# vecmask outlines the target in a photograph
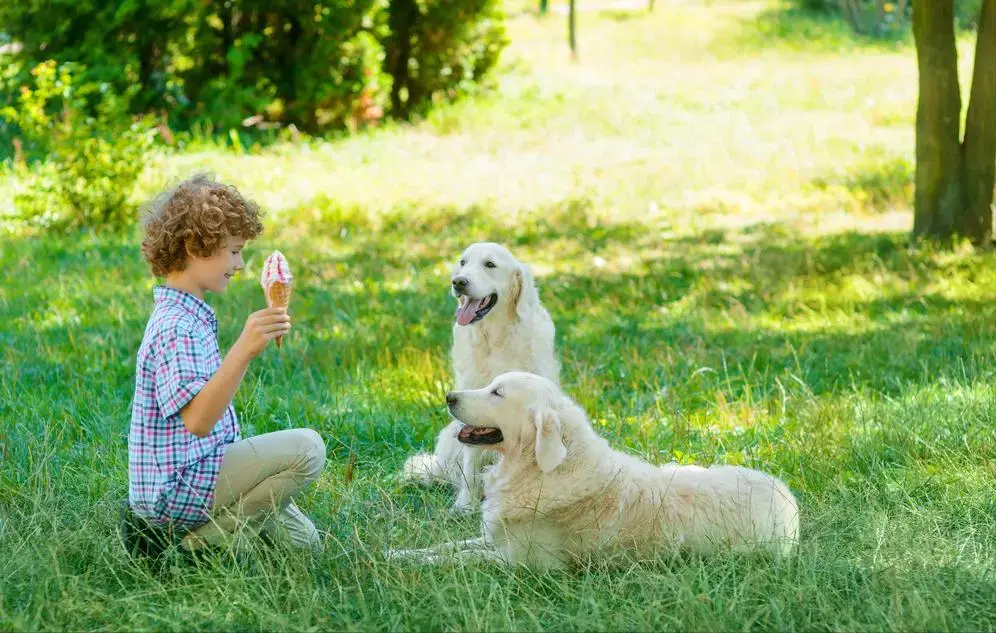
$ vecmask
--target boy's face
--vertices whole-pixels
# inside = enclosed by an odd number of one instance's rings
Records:
[[[220,293],[225,290],[232,276],[245,267],[242,253],[246,240],[242,238],[229,236],[224,245],[218,252],[207,258],[199,258],[192,255],[189,261],[187,272],[203,290]]]

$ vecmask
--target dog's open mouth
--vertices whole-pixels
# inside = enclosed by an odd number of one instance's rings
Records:
[[[457,436],[458,441],[465,444],[476,445],[485,445],[496,444],[502,442],[504,438],[500,429],[492,427],[479,427],[468,425],[464,425],[460,430]]]
[[[498,299],[497,293],[478,299],[472,299],[465,295],[458,295],[459,304],[456,311],[456,319],[458,324],[464,326],[474,323],[484,318],[496,304]]]

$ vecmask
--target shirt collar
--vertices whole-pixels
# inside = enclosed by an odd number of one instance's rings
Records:
[[[153,288],[155,304],[177,305],[212,328],[217,335],[218,323],[214,310],[204,301],[184,291],[165,285],[160,285]]]

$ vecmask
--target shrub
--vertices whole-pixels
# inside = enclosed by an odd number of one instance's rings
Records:
[[[391,0],[389,29],[385,44],[388,71],[393,78],[392,95],[392,109],[402,116],[423,110],[440,98],[451,99],[468,92],[496,64],[501,51],[507,43],[502,12],[497,0]]]
[[[804,11],[834,14],[842,18],[858,33],[870,35],[882,35],[904,31],[910,23],[913,0],[793,0],[793,4]],[[977,26],[983,0],[955,0],[955,14],[958,27],[965,29],[973,29]]]
[[[377,122],[384,114],[389,94],[396,94],[395,113],[405,114],[441,98],[451,98],[465,92],[494,66],[505,40],[498,0],[227,0],[223,3],[188,0],[28,0],[0,3],[0,25],[24,47],[17,56],[25,69],[46,58],[85,67],[79,83],[107,85],[119,93],[138,86],[130,101],[132,112],[165,111],[173,127],[186,128],[200,122],[227,130],[245,121],[291,123],[312,132],[333,128],[354,128]],[[25,70],[16,79],[22,82],[29,79]]]
[[[20,88],[18,107],[5,106],[0,113],[17,127],[20,133],[44,159],[39,161],[15,160],[15,170],[19,177],[20,191],[14,195],[14,203],[19,217],[27,222],[54,228],[75,228],[82,227],[118,228],[130,225],[135,219],[135,210],[128,200],[143,167],[143,156],[152,138],[151,124],[145,119],[132,120],[126,115],[128,98],[117,96],[107,86],[79,85],[75,81],[84,70],[69,64],[58,65],[51,59],[30,70],[32,81]],[[88,114],[87,102],[95,103],[93,114]]]
[[[379,119],[373,107],[383,102],[388,84],[381,75],[382,50],[378,41],[378,13],[384,6],[380,0],[317,2],[310,0],[287,0],[277,3],[266,0],[231,0],[225,3],[201,3],[191,22],[192,46],[170,45],[177,50],[168,74],[175,76],[187,111],[186,119],[206,121],[222,127],[234,127],[249,116],[260,115],[266,120],[292,123],[311,132],[366,123]],[[361,102],[370,109],[357,110]]]

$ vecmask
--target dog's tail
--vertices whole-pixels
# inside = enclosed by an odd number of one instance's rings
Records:
[[[441,480],[445,480],[445,475],[441,466],[435,455],[423,452],[410,457],[406,462],[402,470],[402,480],[410,482],[418,482],[427,484]]]

